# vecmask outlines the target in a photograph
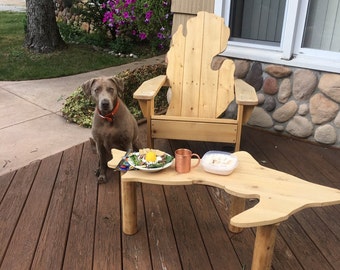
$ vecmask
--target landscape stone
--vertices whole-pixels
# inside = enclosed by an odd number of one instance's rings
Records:
[[[278,96],[278,101],[282,103],[286,103],[291,95],[292,91],[291,82],[289,78],[284,78],[286,79],[283,79],[279,87]]]
[[[290,68],[279,65],[268,65],[267,67],[266,65],[265,71],[270,75],[276,78],[281,78],[288,77],[292,72],[292,70]]]
[[[335,116],[334,123],[335,127],[340,129],[340,113],[339,111],[336,117]]]
[[[226,59],[227,59],[226,57],[218,55],[219,56],[215,56],[212,61],[211,64],[211,68],[214,70],[218,70]]]
[[[286,131],[292,135],[298,137],[302,138],[306,138],[312,135],[313,131],[313,125],[307,118],[300,116],[294,116],[294,118],[289,121],[286,128]]]
[[[271,117],[263,108],[259,107],[255,107],[251,116],[248,122],[249,125],[261,127],[265,128],[269,128],[273,126],[273,121]]]
[[[300,69],[299,69],[294,72],[293,89],[293,96],[298,100],[305,100],[309,99],[315,89],[317,85],[317,77],[315,73],[310,70]]]
[[[265,95],[262,93],[257,93],[258,101],[258,105],[262,105],[264,103],[265,99]]]
[[[337,136],[335,128],[331,125],[330,124],[326,124],[317,128],[315,131],[314,137],[316,141],[321,143],[328,144],[333,144],[336,142]]]
[[[276,131],[280,132],[284,131],[284,126],[282,125],[274,125],[274,127],[273,127]]]
[[[222,117],[222,118],[231,119],[236,119],[237,117],[237,105],[235,99],[228,105],[228,106]]]
[[[255,62],[250,69],[245,79],[246,82],[255,88],[256,91],[258,91],[261,89],[263,82],[262,71],[262,67],[261,63],[257,62]]]
[[[273,111],[276,107],[276,102],[274,97],[272,96],[267,96],[265,99],[264,103],[262,107],[267,111],[269,112]]]
[[[275,95],[278,91],[278,86],[277,79],[276,79],[273,77],[267,77],[264,81],[263,85],[263,89],[264,93],[271,95]]]
[[[321,76],[318,87],[323,94],[324,92],[324,94],[332,99],[337,102],[340,103],[340,75],[338,74],[334,74],[326,73]]]
[[[245,78],[249,70],[250,66],[250,62],[245,60],[236,60],[234,61],[235,65],[235,72],[234,76],[237,78],[241,78],[241,79]]]
[[[304,116],[308,114],[309,110],[309,105],[305,103],[300,105],[298,110],[298,114]]]
[[[295,101],[291,101],[285,104],[276,110],[272,115],[273,119],[277,121],[278,122],[285,122],[292,118],[294,116],[298,109],[298,107]]]
[[[322,124],[328,122],[333,119],[334,119],[339,110],[339,105],[333,101],[322,94],[320,93],[316,93],[310,100],[310,112],[312,120],[313,123],[318,124]]]

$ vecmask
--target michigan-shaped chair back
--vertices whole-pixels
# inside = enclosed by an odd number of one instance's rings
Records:
[[[222,18],[206,12],[199,12],[197,17],[188,20],[185,33],[181,24],[173,37],[171,47],[167,55],[168,65],[166,74],[172,91],[172,96],[167,115],[178,116],[213,118],[219,117],[226,109],[228,105],[234,98],[234,62],[226,59],[218,70],[213,70],[211,66],[214,57],[225,50],[230,32],[228,27],[226,27]]]
[[[167,54],[167,68],[166,75],[158,76],[143,83],[134,94],[134,98],[138,100],[143,113],[147,120],[147,141],[149,147],[153,147],[153,139],[159,138],[202,141],[223,142],[235,144],[235,151],[239,150],[242,124],[246,122],[250,115],[253,108],[257,103],[257,98],[254,88],[242,81],[234,79],[235,66],[233,61],[226,58],[218,68],[212,68],[213,58],[226,49],[230,31],[225,25],[222,18],[213,14],[205,12],[199,12],[196,17],[189,19],[184,30],[182,24],[173,36],[170,49]],[[154,115],[154,99],[162,86],[169,86],[171,93],[171,100],[166,115]],[[238,106],[236,119],[225,119],[220,117],[234,99]]]

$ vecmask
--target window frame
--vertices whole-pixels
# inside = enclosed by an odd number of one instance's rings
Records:
[[[286,5],[282,33],[281,42],[279,46],[274,46],[256,43],[251,43],[246,41],[235,41],[229,40],[227,49],[220,54],[230,57],[270,63],[290,66],[317,70],[331,72],[340,73],[340,52],[336,52],[321,50],[306,48],[301,48],[307,11],[309,0],[287,0]],[[231,0],[215,0],[214,10],[215,14],[225,18],[225,24],[229,27],[230,9]]]

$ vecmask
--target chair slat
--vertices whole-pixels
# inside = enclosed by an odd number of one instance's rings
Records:
[[[204,14],[199,15],[201,16],[197,16],[196,20],[192,19],[188,21],[187,26],[187,32],[185,48],[185,66],[183,80],[183,85],[185,90],[182,94],[182,101],[181,116],[187,116],[198,117],[198,108],[200,85],[200,80],[202,69],[202,53],[203,49],[204,27]]]

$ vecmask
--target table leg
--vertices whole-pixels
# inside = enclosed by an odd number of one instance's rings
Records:
[[[238,197],[231,195],[231,201],[230,205],[229,214],[230,219],[234,216],[244,211],[245,209],[245,207],[246,199]],[[237,227],[230,224],[230,221],[228,227],[230,229],[228,230],[234,233],[238,233],[242,231],[242,228]]]
[[[272,224],[274,225],[269,225],[257,227],[256,236],[254,247],[253,257],[252,264],[252,270],[270,270],[271,268],[272,260],[276,238],[277,230],[279,224]]]
[[[137,231],[137,209],[136,188],[136,183],[134,182],[126,182],[122,181],[121,185],[122,205],[122,225],[123,231],[125,234],[132,235],[136,233]]]

